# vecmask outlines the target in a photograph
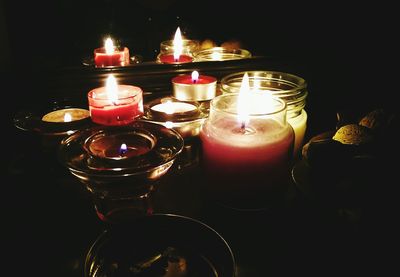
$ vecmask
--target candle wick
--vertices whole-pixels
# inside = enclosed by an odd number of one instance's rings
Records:
[[[197,79],[195,79],[194,78],[193,83],[197,83]]]
[[[245,131],[246,127],[246,125],[244,121],[242,121],[241,124],[241,130],[244,131]]]

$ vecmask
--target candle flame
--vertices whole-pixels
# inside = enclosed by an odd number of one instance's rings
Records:
[[[72,117],[70,113],[69,114],[68,112],[64,114],[64,122],[71,122],[72,121]]]
[[[169,100],[163,103],[164,107],[163,108],[163,112],[167,114],[173,114],[175,110],[174,109],[174,105],[173,107],[172,101]]]
[[[109,36],[105,41],[104,47],[105,47],[106,54],[108,55],[113,54],[115,49],[112,39]]]
[[[117,82],[114,76],[113,75],[109,75],[106,82],[106,91],[108,99],[115,105],[118,99],[118,87]]]
[[[175,62],[176,61],[179,61],[179,58],[183,51],[183,44],[181,32],[179,27],[178,27],[175,34],[173,42],[174,54],[173,53]]]
[[[211,55],[212,60],[222,60],[222,57],[221,53],[217,51],[213,51]]]
[[[241,125],[242,129],[243,129],[248,125],[249,119],[250,107],[250,103],[248,93],[250,92],[250,88],[249,79],[247,72],[246,72],[243,77],[239,93],[237,102],[237,106],[238,120]]]
[[[196,83],[197,82],[199,78],[199,74],[198,71],[193,71],[191,75],[192,81],[194,83]]]
[[[124,143],[122,143],[120,147],[120,153],[121,155],[125,154],[128,150],[128,148],[126,144]]]

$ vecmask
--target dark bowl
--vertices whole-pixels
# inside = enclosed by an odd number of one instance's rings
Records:
[[[168,214],[153,214],[155,215],[140,218],[127,223],[112,225],[102,233],[92,245],[86,257],[85,266],[85,277],[128,276],[135,276],[194,277],[198,276],[205,277],[234,277],[236,268],[234,256],[230,247],[223,237],[210,227],[198,220],[183,216]]]

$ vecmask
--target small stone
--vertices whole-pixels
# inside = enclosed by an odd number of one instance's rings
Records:
[[[339,142],[343,144],[355,145],[359,145],[366,144],[372,141],[373,141],[373,136],[370,129],[367,127],[357,124],[348,124],[339,128],[336,132],[332,138],[334,140]]]

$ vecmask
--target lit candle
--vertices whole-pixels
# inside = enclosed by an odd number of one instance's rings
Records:
[[[147,153],[155,146],[155,139],[149,134],[142,132],[126,130],[127,131],[123,131],[112,133],[108,133],[101,131],[89,137],[85,142],[84,147],[88,153],[92,158],[113,160],[116,161],[123,160],[139,156]]]
[[[289,179],[289,171],[294,137],[293,130],[286,121],[286,106],[284,101],[267,94],[257,93],[249,93],[248,79],[245,74],[242,82],[242,86],[239,94],[233,93],[218,96],[211,101],[210,115],[202,127],[200,134],[203,152],[203,163],[205,171],[210,179],[212,193],[221,201],[233,206],[256,206],[261,204],[253,199],[262,200],[268,192],[281,189]]]
[[[135,86],[125,85],[118,85],[113,75],[110,75],[107,80],[106,86],[91,90],[88,94],[89,109],[92,121],[98,124],[107,125],[124,125],[129,123],[143,114],[143,93],[141,88]]]
[[[77,108],[65,108],[67,109],[62,109],[53,111],[46,114],[42,117],[42,121],[46,122],[57,123],[71,122],[85,119],[89,117],[90,115],[89,111],[85,109]]]
[[[124,66],[129,64],[129,50],[126,46],[120,49],[115,46],[111,38],[107,38],[104,43],[104,47],[94,49],[94,59],[96,67],[117,66]]]
[[[174,97],[180,100],[185,101],[203,101],[210,100],[215,97],[216,93],[216,86],[217,80],[215,77],[204,75],[199,75],[198,71],[193,71],[191,75],[181,75],[177,76],[172,79],[173,89],[173,93]]]
[[[199,111],[197,106],[191,103],[183,102],[175,100],[167,97],[160,99],[159,103],[150,106],[151,117],[158,120],[163,121],[180,121],[183,119],[190,119],[197,115]]]
[[[175,33],[173,41],[168,40],[161,43],[161,51],[158,57],[158,61],[162,63],[169,64],[185,63],[192,62],[193,60],[192,54],[198,49],[199,45],[198,41],[192,40],[186,40],[182,38],[181,32],[179,26]]]
[[[306,81],[301,77],[291,74],[282,72],[270,71],[246,71],[249,75],[250,87],[251,91],[268,93],[278,97],[285,101],[287,105],[287,121],[294,128],[295,138],[293,156],[297,158],[300,153],[300,150],[303,144],[304,137],[307,127],[307,114],[305,110],[306,100],[308,93]],[[243,72],[239,72],[228,75],[222,78],[220,83],[222,93],[234,93],[239,91],[243,74]]]

